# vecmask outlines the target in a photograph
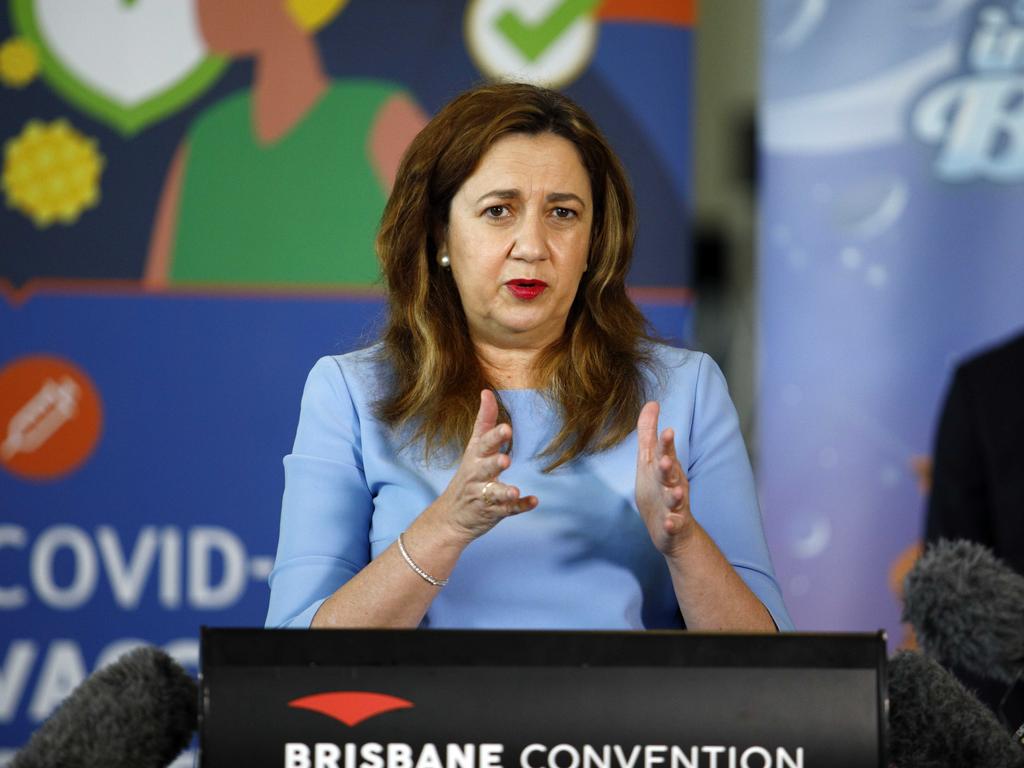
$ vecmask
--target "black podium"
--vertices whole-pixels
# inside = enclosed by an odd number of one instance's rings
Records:
[[[201,643],[200,765],[206,768],[229,766],[292,768],[861,768],[885,766],[884,713],[886,647],[883,634],[736,635],[677,632],[564,632],[203,629]]]

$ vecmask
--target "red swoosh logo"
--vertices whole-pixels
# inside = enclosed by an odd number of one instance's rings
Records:
[[[369,692],[347,691],[337,691],[310,695],[293,700],[288,703],[290,707],[304,709],[320,713],[339,721],[351,727],[377,715],[396,710],[415,707],[412,702],[391,695]]]

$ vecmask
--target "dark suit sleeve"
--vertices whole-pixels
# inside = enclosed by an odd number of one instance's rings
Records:
[[[992,523],[990,490],[987,481],[982,444],[968,371],[962,367],[957,370],[946,398],[937,433],[934,451],[933,482],[926,515],[925,538],[928,543],[940,539],[967,539],[992,547],[994,542]]]

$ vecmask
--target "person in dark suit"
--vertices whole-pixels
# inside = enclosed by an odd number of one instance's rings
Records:
[[[935,442],[932,487],[928,505],[925,537],[927,542],[943,539],[968,539],[983,544],[1020,573],[1024,575],[1024,333],[1011,340],[966,361],[957,368],[945,400]]]
[[[931,491],[927,507],[925,538],[927,544],[942,539],[967,539],[985,545],[1019,573],[1024,574],[1024,333],[959,364],[945,399],[935,441]],[[973,677],[957,669],[952,670],[997,713],[1001,707],[1007,725],[1014,729],[1024,721],[1024,685],[1019,683],[1000,707],[1007,690],[1002,684]]]

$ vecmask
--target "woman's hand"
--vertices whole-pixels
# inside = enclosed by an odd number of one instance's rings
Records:
[[[539,500],[534,496],[521,497],[517,487],[500,482],[499,475],[511,465],[511,458],[500,450],[511,438],[512,432],[509,424],[497,424],[498,406],[493,392],[484,389],[473,432],[456,473],[435,504],[440,510],[455,534],[467,544],[485,533],[506,517],[530,510],[537,506]]]
[[[666,556],[673,555],[698,525],[690,512],[688,479],[676,455],[673,429],[667,428],[658,436],[659,404],[653,401],[645,404],[639,416],[637,425],[638,445],[635,493],[637,506],[656,548]]]

